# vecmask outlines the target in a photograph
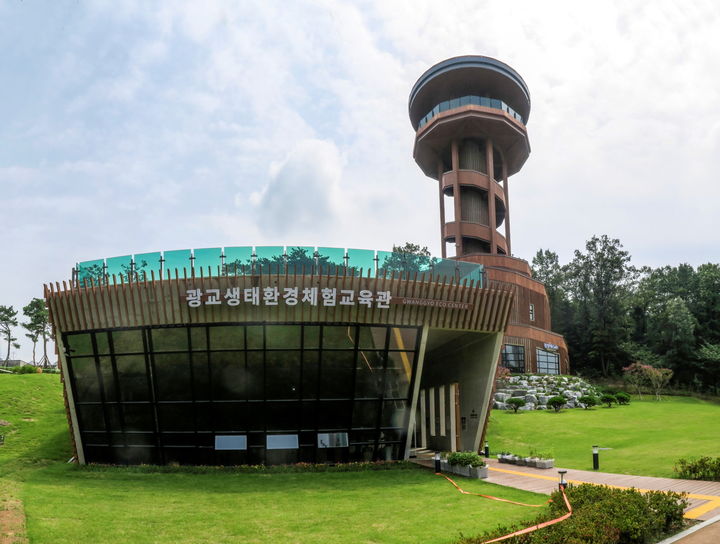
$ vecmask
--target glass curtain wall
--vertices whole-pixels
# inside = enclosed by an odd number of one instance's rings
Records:
[[[130,464],[237,464],[311,462],[334,462],[395,459],[403,457],[412,382],[415,378],[419,334],[417,328],[358,325],[215,324],[209,325],[150,327],[65,334],[63,339],[86,462]]]

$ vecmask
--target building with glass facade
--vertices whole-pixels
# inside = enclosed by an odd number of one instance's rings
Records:
[[[463,56],[445,60],[428,69],[418,80],[411,91],[409,102],[409,118],[416,133],[413,157],[423,172],[438,183],[442,257],[483,264],[488,282],[501,282],[511,286],[515,292],[513,307],[503,343],[501,363],[514,372],[561,373],[570,372],[565,338],[551,330],[550,309],[544,285],[533,278],[527,261],[511,256],[509,177],[521,170],[531,151],[526,127],[530,113],[530,95],[525,81],[513,68],[495,59],[481,56]]]
[[[487,418],[497,363],[517,371],[566,372],[567,354],[562,337],[550,331],[548,300],[543,285],[531,278],[528,263],[510,256],[508,176],[518,171],[530,153],[525,126],[529,113],[529,96],[522,78],[507,65],[485,57],[459,57],[436,65],[423,75],[410,93],[410,116],[416,132],[415,159],[425,173],[439,181],[443,258],[347,248],[275,246],[220,247],[134,254],[77,263],[70,281],[45,285],[62,374],[68,419],[80,463],[242,464],[406,459],[412,449],[479,450]]]
[[[502,337],[512,305],[512,289],[486,285],[481,264],[345,248],[226,247],[136,255],[78,263],[72,281],[45,286],[59,350],[69,419],[80,462],[123,463],[238,464],[403,459],[414,446],[451,450],[479,448]]]

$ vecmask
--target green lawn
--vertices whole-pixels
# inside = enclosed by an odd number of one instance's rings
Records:
[[[598,407],[591,410],[570,409],[557,413],[551,411],[513,412],[494,410],[491,414],[487,439],[493,452],[506,450],[518,454],[528,454],[531,447],[554,454],[556,466],[592,470],[592,444],[614,449],[600,452],[600,470],[607,472],[672,477],[674,463],[679,457],[720,456],[720,404],[689,397],[665,397],[659,402],[646,396],[641,401],[634,397],[630,406]]]
[[[352,473],[243,474],[224,471],[195,474],[188,472],[142,472],[120,468],[96,470],[65,464],[71,453],[58,375],[0,375],[0,418],[12,422],[11,427],[2,427],[7,442],[0,450],[0,493],[4,498],[17,497],[24,502],[30,543],[209,543],[238,542],[253,543],[288,542],[315,543],[402,542],[447,543],[455,541],[461,533],[470,536],[483,530],[533,517],[537,510],[459,494],[448,482],[423,469]],[[466,489],[529,503],[542,503],[547,497],[475,481],[462,481]]]

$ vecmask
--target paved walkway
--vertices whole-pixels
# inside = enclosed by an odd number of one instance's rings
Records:
[[[615,474],[571,469],[562,469],[568,471],[564,478],[571,483],[592,483],[626,488],[633,487],[642,490],[652,490],[686,492],[690,503],[684,515],[689,519],[706,520],[720,514],[720,482],[712,482]],[[559,468],[545,470],[499,463],[496,459],[488,459],[489,473],[488,482],[536,492],[548,494],[557,489]]]
[[[641,491],[650,490],[684,492],[688,494],[689,505],[685,512],[685,518],[701,521],[712,520],[709,524],[690,530],[691,534],[682,533],[660,544],[720,544],[720,482],[712,482],[616,474],[570,469],[555,468],[546,470],[500,463],[495,459],[486,459],[489,470],[489,476],[485,481],[496,484],[544,494],[549,494],[558,488],[559,477],[558,470],[567,470],[565,480],[572,484],[591,483],[623,488],[633,487]],[[433,468],[433,460],[427,458],[415,460],[420,464]]]

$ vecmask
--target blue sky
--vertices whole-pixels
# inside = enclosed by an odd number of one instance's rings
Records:
[[[407,95],[418,76],[435,62],[459,54],[483,54],[502,59],[520,72],[531,90],[532,111],[528,127],[533,152],[523,170],[510,180],[513,253],[529,260],[539,247],[557,250],[564,262],[595,233],[619,237],[638,265],[718,262],[720,235],[717,218],[720,121],[720,11],[713,2],[456,2],[444,6],[422,1],[305,2],[6,0],[0,3],[0,183],[4,213],[0,217],[8,266],[0,270],[1,303],[19,308],[41,294],[43,282],[67,279],[76,261],[150,251],[231,245],[313,245],[389,249],[393,243],[416,241],[440,253],[436,183],[424,177],[412,160],[413,133],[407,117]],[[13,356],[30,358],[28,341]]]

